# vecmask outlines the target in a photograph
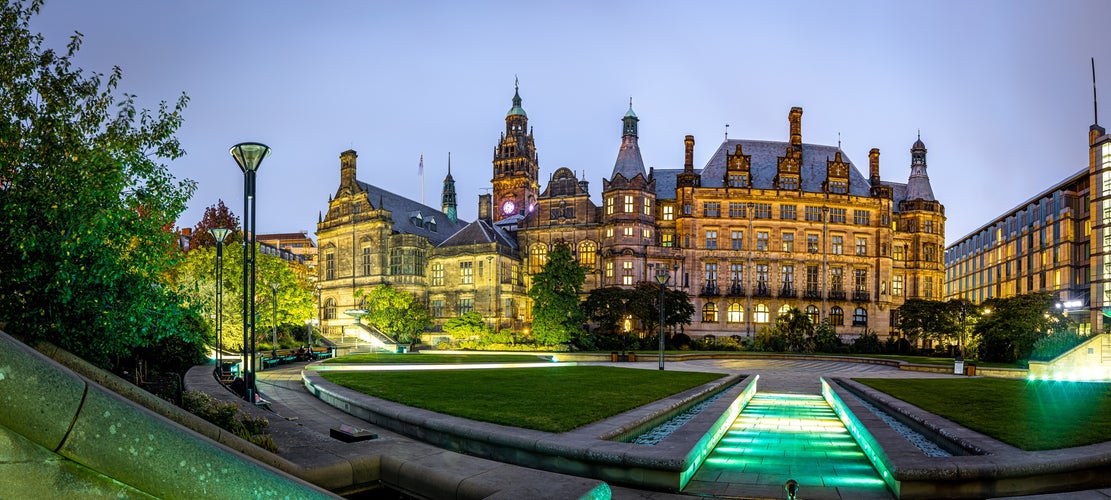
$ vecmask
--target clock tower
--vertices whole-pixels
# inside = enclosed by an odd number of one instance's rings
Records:
[[[521,105],[522,100],[519,94],[519,88],[515,83],[515,94],[512,101],[512,107],[505,116],[506,128],[495,150],[493,162],[493,218],[495,222],[517,214],[526,215],[535,210],[537,197],[539,192],[538,173],[538,160],[532,131],[528,127],[528,118]]]

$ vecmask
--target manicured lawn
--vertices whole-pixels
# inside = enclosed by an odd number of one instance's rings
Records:
[[[921,356],[886,354],[836,354],[836,356],[866,357],[897,360],[915,364],[940,365],[947,365],[952,366],[954,362],[954,358]],[[966,364],[973,364],[978,366],[1008,368],[1025,368],[1013,363],[1006,363],[979,361],[972,361],[966,360]]]
[[[1037,381],[985,378],[968,378],[947,380],[911,379],[854,379],[859,382],[965,426],[1022,449],[1031,451],[1064,448],[1111,441],[1111,384],[1093,383]]]
[[[561,366],[563,367],[372,372],[321,372],[329,381],[372,396],[438,412],[475,420],[556,433],[574,429],[722,377],[723,374],[634,369],[600,366]]]
[[[363,353],[344,356],[326,360],[325,363],[386,363],[409,364],[459,364],[482,363],[524,363],[545,362],[549,359],[536,355],[522,354],[429,354],[411,353],[401,354],[385,353]]]

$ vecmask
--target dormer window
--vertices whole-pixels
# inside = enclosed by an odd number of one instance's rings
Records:
[[[728,183],[729,187],[738,188],[748,188],[748,174],[730,174],[728,177]]]
[[[834,180],[829,182],[829,192],[832,193],[844,194],[847,193],[848,187],[847,182],[843,181],[838,181]]]

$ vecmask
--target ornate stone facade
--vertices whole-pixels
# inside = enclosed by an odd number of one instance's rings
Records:
[[[342,310],[356,307],[355,290],[389,282],[412,292],[428,304],[439,323],[471,310],[484,314],[494,326],[520,331],[528,327],[530,308],[526,293],[530,276],[540,271],[554,245],[570,245],[577,260],[589,269],[585,290],[608,286],[631,287],[666,271],[670,285],[688,292],[697,312],[686,332],[695,335],[750,335],[772,324],[785,308],[796,307],[817,320],[828,319],[843,336],[872,331],[888,336],[891,314],[907,297],[942,298],[945,209],[933,196],[926,170],[926,149],[920,138],[911,149],[911,173],[907,184],[881,181],[878,149],[869,152],[869,178],[864,177],[838,147],[802,143],[801,108],[790,109],[788,142],[725,139],[702,169],[694,169],[694,136],[684,138],[685,158],[683,168],[646,170],[638,144],[639,119],[631,107],[622,119],[622,138],[611,176],[602,179],[601,206],[592,201],[586,181],[567,168],[556,169],[541,193],[535,144],[517,88],[493,160],[492,194],[479,196],[479,220],[470,223],[355,180],[355,152],[341,154],[341,185],[317,227],[326,328],[349,322]],[[442,206],[451,214],[455,206],[453,179],[447,175]]]

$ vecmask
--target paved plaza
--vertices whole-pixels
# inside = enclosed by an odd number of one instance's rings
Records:
[[[805,498],[891,498],[890,492],[875,485],[876,474],[844,430],[820,396],[820,377],[841,377],[944,378],[952,375],[902,371],[887,365],[815,360],[744,359],[719,359],[667,362],[667,370],[759,374],[758,395],[733,426],[729,434],[681,495],[613,487],[614,498],[681,498],[685,496],[713,496],[733,498],[784,498],[783,483],[792,478],[800,482]],[[304,389],[300,374],[301,364],[258,372],[259,389],[271,401],[279,414],[325,436],[339,422],[352,422],[355,418],[322,402]],[[752,450],[743,458],[724,456],[737,438],[761,443],[763,451]],[[389,440],[404,440],[408,438],[359,420],[356,425],[372,429]],[[658,369],[655,362],[621,363],[584,363],[643,369]],[[788,428],[804,426],[812,433],[801,437]],[[812,432],[814,426],[834,426],[830,432]],[[792,455],[787,450],[797,445],[801,454]],[[283,452],[297,452],[279,442]],[[794,407],[780,404],[791,401],[797,403]]]

